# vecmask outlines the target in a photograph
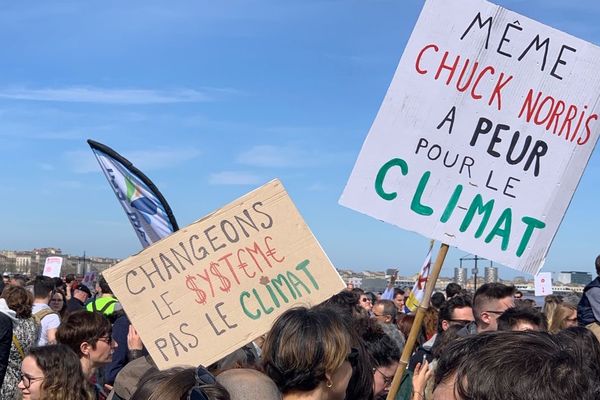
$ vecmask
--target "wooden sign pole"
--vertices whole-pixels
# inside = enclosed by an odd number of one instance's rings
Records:
[[[425,295],[423,301],[419,306],[408,338],[405,344],[401,357],[398,368],[396,372],[389,391],[386,400],[394,400],[399,388],[405,371],[407,367],[415,345],[418,334],[420,331],[425,312],[429,306],[430,299],[433,292],[443,264],[449,248],[448,244],[442,243],[432,270],[426,285]]]

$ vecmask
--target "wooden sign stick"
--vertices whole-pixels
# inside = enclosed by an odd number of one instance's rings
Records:
[[[423,301],[419,306],[409,335],[404,347],[399,364],[386,399],[387,400],[394,400],[398,391],[399,387],[413,351],[419,331],[420,331],[425,312],[429,306],[430,299],[433,292],[443,264],[449,248],[448,244],[442,243],[430,276],[427,281],[425,293]]]

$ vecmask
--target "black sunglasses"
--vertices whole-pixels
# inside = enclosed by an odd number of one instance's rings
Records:
[[[213,384],[217,383],[214,377],[207,369],[202,366],[198,366],[195,373],[195,377],[196,383],[194,387],[190,391],[187,397],[188,400],[210,400],[206,394],[202,389],[201,386],[206,385]]]

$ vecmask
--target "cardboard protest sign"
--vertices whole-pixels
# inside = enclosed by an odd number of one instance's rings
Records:
[[[269,330],[275,318],[288,308],[300,305],[310,306],[321,302],[344,288],[344,284],[292,202],[280,181],[274,180],[206,217],[182,229],[111,268],[103,273],[159,368],[163,369],[177,365],[208,365],[218,360]]]
[[[598,117],[600,90],[600,48],[483,0],[427,0],[380,109],[367,137],[340,201],[343,205],[382,220],[528,273],[535,274],[541,266],[598,138],[600,123]]]
[[[63,259],[62,257],[56,257],[46,257],[43,273],[44,276],[53,277],[59,277],[60,275]]]

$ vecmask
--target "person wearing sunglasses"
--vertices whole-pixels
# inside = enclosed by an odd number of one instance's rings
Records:
[[[199,366],[196,368],[174,367],[163,371],[151,370],[141,378],[138,387],[129,400],[230,400],[230,396],[225,388],[215,380],[214,376],[203,366]]]
[[[409,371],[414,371],[418,363],[423,363],[426,359],[430,364],[433,360],[433,349],[442,333],[452,327],[456,327],[462,329],[472,324],[474,329],[474,319],[472,303],[469,297],[465,295],[456,295],[451,298],[442,304],[438,314],[437,333],[427,341],[417,348],[415,352],[411,357],[408,368]]]
[[[352,337],[342,316],[334,310],[324,307],[310,308],[298,307],[287,310],[277,318],[265,341],[262,354],[264,371],[277,385],[283,396],[283,400],[301,399],[312,400],[343,400],[353,371],[352,364],[358,360],[358,350],[352,350]]]
[[[32,348],[22,362],[18,387],[21,391],[23,400],[93,400],[90,388],[86,383],[78,356],[68,347],[60,344]]]

